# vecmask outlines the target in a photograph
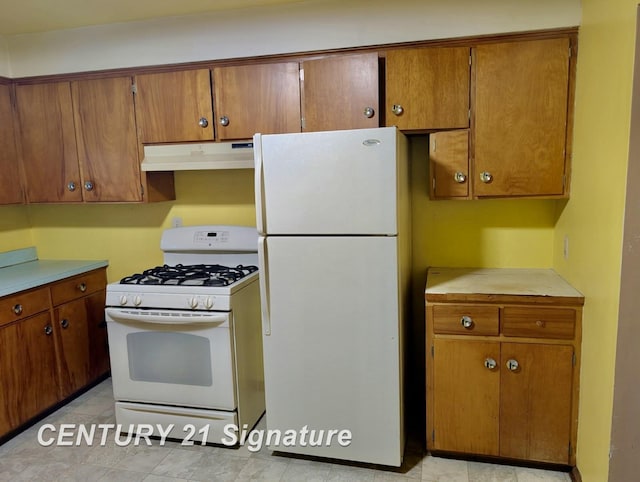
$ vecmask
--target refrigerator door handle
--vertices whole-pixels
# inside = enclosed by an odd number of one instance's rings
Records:
[[[258,133],[254,135],[253,143],[254,147],[254,162],[255,172],[254,176],[255,190],[256,220],[258,233],[263,235],[266,234],[265,227],[265,215],[263,197],[263,188],[264,184],[263,179],[263,164],[261,140],[261,134]]]
[[[258,240],[258,254],[260,270],[259,282],[261,303],[261,309],[263,333],[266,336],[271,336],[270,305],[269,276],[267,246],[267,237],[260,236]]]

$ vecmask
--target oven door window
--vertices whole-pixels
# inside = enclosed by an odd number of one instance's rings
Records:
[[[210,340],[205,337],[185,333],[144,331],[126,334],[130,379],[136,381],[165,383],[178,385],[211,386],[213,382],[213,377],[211,363],[212,358]]]

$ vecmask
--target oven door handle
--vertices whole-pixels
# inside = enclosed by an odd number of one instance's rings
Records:
[[[170,312],[166,312],[139,310],[126,310],[115,308],[105,308],[106,316],[112,319],[112,320],[125,323],[130,322],[155,323],[175,325],[211,323],[223,323],[229,320],[229,314],[210,313]]]

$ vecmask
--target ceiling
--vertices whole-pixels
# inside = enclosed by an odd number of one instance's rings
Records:
[[[48,31],[111,23],[144,20],[161,17],[184,15],[278,4],[301,3],[301,0],[52,0],[0,0],[0,34],[5,36]]]

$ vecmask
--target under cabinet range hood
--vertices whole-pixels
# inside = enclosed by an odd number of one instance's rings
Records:
[[[223,142],[210,142],[175,144],[144,145],[144,158],[141,164],[142,171],[165,171],[219,169],[245,169],[254,167],[253,140],[245,141]]]

